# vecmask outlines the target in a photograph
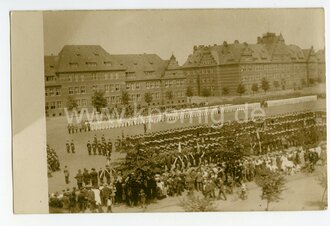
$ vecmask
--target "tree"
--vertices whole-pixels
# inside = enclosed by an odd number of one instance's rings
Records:
[[[259,88],[257,83],[253,83],[251,89],[253,93],[257,93]]]
[[[197,196],[192,195],[188,195],[186,199],[181,200],[180,204],[179,205],[187,212],[212,212],[216,211],[216,208],[211,200],[205,198],[201,198]]]
[[[150,106],[150,104],[153,100],[152,94],[148,92],[144,94],[144,98],[145,102],[149,105],[147,106]]]
[[[261,199],[267,201],[266,211],[270,210],[269,209],[269,206],[271,202],[277,202],[282,198],[280,197],[285,188],[285,179],[283,175],[281,173],[277,172],[273,172],[267,169],[267,170],[260,171],[257,175],[256,179],[256,183],[262,190]]]
[[[246,91],[245,85],[242,83],[241,82],[238,86],[236,91],[240,96],[244,94]]]
[[[192,97],[193,96],[193,92],[192,87],[188,86],[186,92],[186,96],[188,97]]]
[[[270,88],[269,83],[266,78],[263,78],[261,82],[261,87],[264,91],[266,93],[269,89]]]
[[[167,100],[171,101],[172,100],[174,96],[173,97],[173,92],[171,91],[166,91],[165,95],[167,99]]]
[[[229,88],[227,87],[223,87],[222,90],[222,94],[224,95],[228,95],[229,93]]]
[[[92,97],[92,104],[95,109],[96,107],[96,109],[98,112],[103,108],[107,106],[107,101],[104,97],[104,92],[102,91],[95,91]]]
[[[130,99],[129,95],[127,91],[123,91],[121,97],[122,102],[125,106],[128,105],[128,104],[130,100]]]
[[[211,93],[209,89],[205,88],[203,88],[202,93],[201,93],[203,97],[207,97],[211,95]]]
[[[75,107],[76,109],[78,105],[76,101],[72,96],[68,96],[67,98],[66,105],[67,109],[70,111],[74,109]]]
[[[276,88],[274,89],[278,89],[280,85],[278,81],[275,80],[273,83],[273,86]]]

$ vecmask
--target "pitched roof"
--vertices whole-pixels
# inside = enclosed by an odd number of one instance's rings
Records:
[[[134,76],[127,76],[126,79],[129,80],[143,80],[156,79],[160,79],[164,72],[168,64],[168,61],[166,60],[161,59],[158,55],[154,54],[127,54],[123,55],[112,55],[113,58],[121,65],[125,68],[126,68],[126,72],[127,74],[132,73],[134,73]]]
[[[57,68],[56,56],[44,56],[44,66],[45,76],[54,76],[55,74],[56,66]]]
[[[124,70],[124,68],[117,62],[115,58],[104,50],[101,46],[97,45],[65,45],[58,55],[58,72],[73,72],[80,71],[78,72],[87,71],[99,71],[120,70]]]
[[[306,62],[307,58],[311,54],[310,49],[304,50],[295,45],[286,45],[282,35],[277,36],[273,33],[265,33],[261,39],[259,36],[257,44],[238,43],[238,40],[231,44],[225,42],[221,45],[206,46],[202,45],[198,46],[194,46],[193,54],[189,55],[187,61],[184,63],[183,68],[198,67],[202,66],[203,56],[210,54],[216,65],[222,65],[242,63],[259,63],[282,62]]]

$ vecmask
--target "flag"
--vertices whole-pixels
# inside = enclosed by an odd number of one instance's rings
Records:
[[[181,149],[181,143],[179,142],[178,147],[178,151],[180,154],[182,150]]]

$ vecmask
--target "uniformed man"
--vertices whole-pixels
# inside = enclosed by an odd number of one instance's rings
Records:
[[[97,186],[98,184],[98,174],[95,169],[95,168],[90,169],[93,171],[90,173],[90,175],[92,186]]]
[[[73,139],[71,142],[71,152],[74,153],[75,153],[75,146],[73,142]]]
[[[101,142],[98,142],[97,144],[98,154],[101,155],[102,155],[102,146]]]
[[[77,175],[76,174],[75,178],[77,181],[78,190],[79,189],[81,189],[82,188],[83,180],[84,179],[83,174],[82,174],[80,169],[79,168]]]
[[[69,178],[70,174],[68,169],[66,165],[65,168],[63,172],[64,172],[65,179],[65,183],[68,184],[70,183]]]
[[[70,153],[70,145],[68,140],[66,143],[66,147],[67,153]]]
[[[88,141],[87,146],[88,154],[91,155],[92,149],[92,144],[91,146],[90,141]]]
[[[97,153],[97,143],[93,142],[92,145],[92,150],[94,155],[98,154]]]

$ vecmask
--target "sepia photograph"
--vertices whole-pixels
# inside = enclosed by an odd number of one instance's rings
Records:
[[[43,105],[46,122],[44,172],[48,178],[48,213],[114,213],[137,212],[214,212],[237,211],[290,211],[323,210],[328,208],[327,169],[325,37],[324,10],[320,8],[288,9],[265,8],[261,9],[104,10],[84,11],[43,11],[43,60],[44,100]]]

